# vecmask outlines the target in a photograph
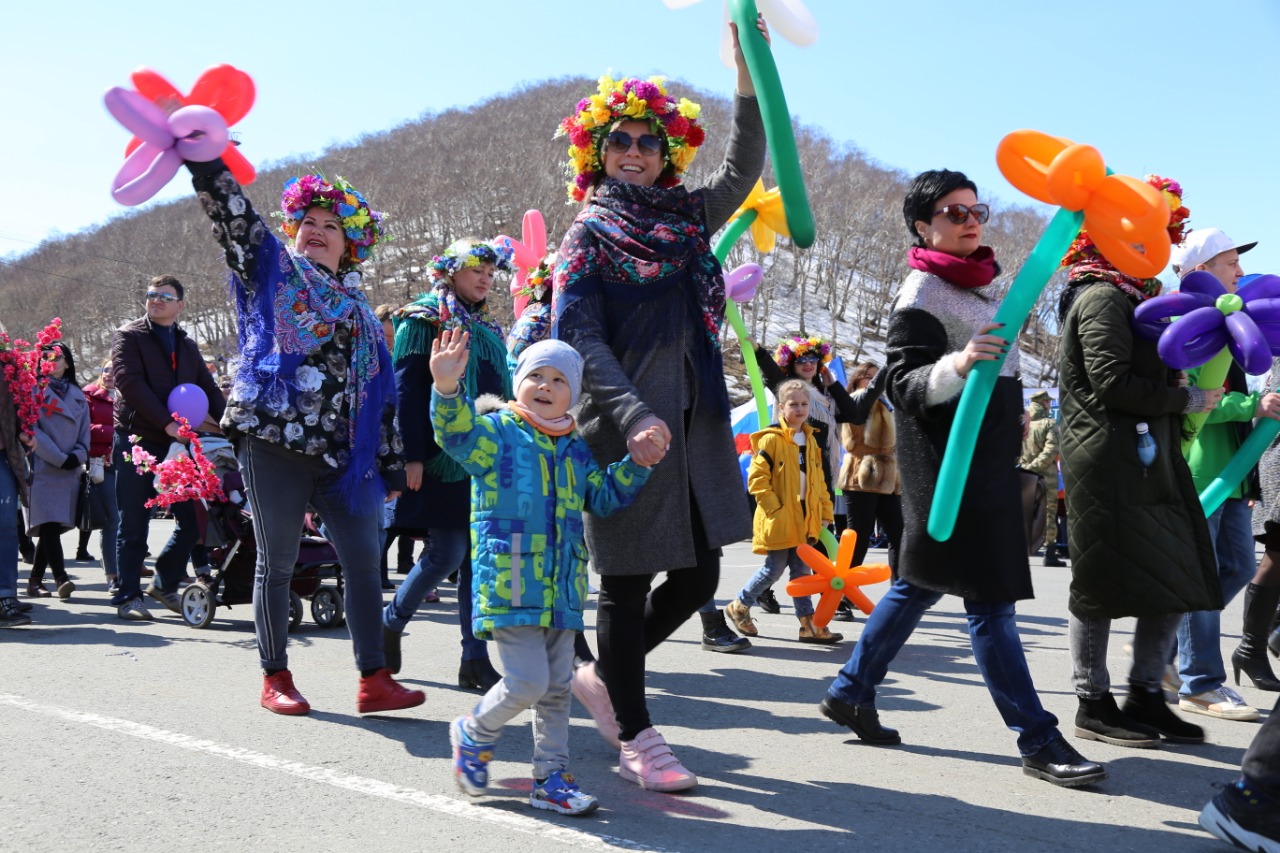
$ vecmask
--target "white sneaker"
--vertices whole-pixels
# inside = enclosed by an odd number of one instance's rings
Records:
[[[119,618],[130,621],[145,621],[153,619],[152,615],[143,605],[141,598],[135,598],[118,607],[118,614]]]
[[[1242,696],[1225,685],[1215,690],[1180,698],[1179,708],[1186,711],[1226,720],[1243,721],[1256,721],[1259,717],[1259,712],[1245,702]]]

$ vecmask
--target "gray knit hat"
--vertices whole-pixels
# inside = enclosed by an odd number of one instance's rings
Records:
[[[581,389],[583,362],[581,355],[570,345],[557,339],[545,339],[529,346],[520,355],[513,379],[513,389],[518,389],[523,379],[535,368],[547,366],[557,369],[564,375],[570,386],[570,407],[576,405]]]

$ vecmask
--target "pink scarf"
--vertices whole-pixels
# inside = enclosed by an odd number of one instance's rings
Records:
[[[987,246],[981,246],[966,258],[923,247],[913,247],[909,249],[908,264],[912,269],[928,272],[962,289],[971,289],[988,285],[999,274],[1000,268],[995,260],[993,248]]]
[[[514,412],[540,432],[555,437],[566,435],[574,431],[575,421],[571,416],[566,414],[555,420],[549,420],[542,418],[516,401],[509,401],[508,406]]]

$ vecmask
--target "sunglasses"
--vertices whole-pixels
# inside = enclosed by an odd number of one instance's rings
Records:
[[[174,294],[151,291],[146,292],[146,301],[159,301],[165,303],[171,303],[180,301],[180,297]]]
[[[817,356],[809,355],[805,355],[797,358],[795,363],[815,363],[819,361],[819,358]]]
[[[644,134],[634,139],[629,133],[620,130],[610,132],[606,138],[606,144],[609,151],[618,154],[628,153],[634,142],[642,155],[652,156],[661,152],[662,146],[662,140],[660,136],[653,134]]]
[[[971,213],[978,224],[985,224],[990,219],[990,210],[988,205],[980,203],[970,206],[959,204],[947,205],[931,214],[935,217],[941,214],[945,214],[950,222],[957,225],[965,223]]]

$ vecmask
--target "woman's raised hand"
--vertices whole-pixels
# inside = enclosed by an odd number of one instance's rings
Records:
[[[436,389],[443,395],[452,395],[457,392],[459,380],[464,375],[469,358],[469,332],[455,329],[444,330],[433,342],[430,360],[430,369]]]
[[[974,364],[980,361],[993,361],[1008,352],[1009,343],[1004,338],[989,333],[1003,327],[1004,323],[989,323],[979,330],[979,333],[969,340],[963,350],[953,355],[953,365],[960,376],[967,376]]]
[[[754,97],[755,93],[755,88],[746,64],[746,61],[741,49],[736,24],[731,21],[729,27],[732,35],[734,60],[737,72],[737,81],[736,90],[739,95]],[[756,27],[765,39],[767,44],[771,44],[771,39],[767,25],[762,14],[757,14]]]

